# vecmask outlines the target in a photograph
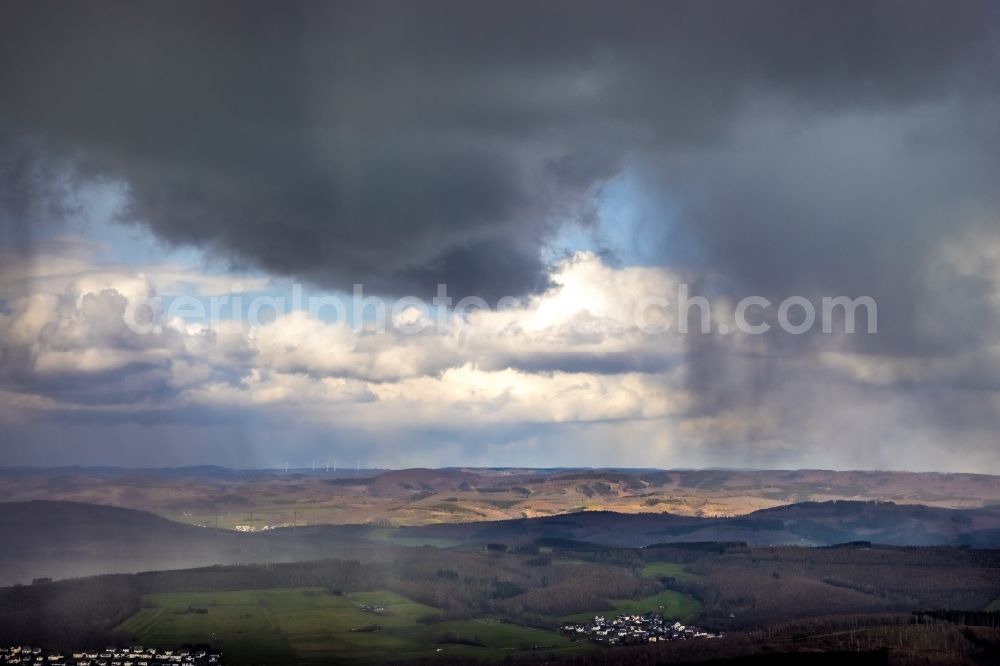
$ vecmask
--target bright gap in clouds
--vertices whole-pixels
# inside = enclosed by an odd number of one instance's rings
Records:
[[[162,264],[130,265],[83,259],[78,253],[70,257],[36,255],[25,275],[1,283],[7,311],[0,316],[3,361],[0,436],[36,442],[12,453],[11,465],[60,460],[67,463],[152,464],[211,462],[240,466],[269,465],[281,459],[363,455],[367,466],[495,464],[549,466],[567,463],[601,466],[794,466],[963,469],[971,459],[984,471],[1000,467],[990,446],[991,431],[973,428],[945,431],[922,407],[923,395],[884,389],[911,380],[919,369],[921,382],[939,383],[941,400],[958,400],[965,392],[948,384],[962,360],[917,368],[904,359],[855,354],[847,347],[771,365],[782,389],[761,394],[754,403],[708,404],[690,381],[690,339],[673,331],[652,335],[641,332],[625,304],[652,295],[670,295],[685,276],[660,267],[611,265],[593,253],[580,253],[554,266],[551,288],[507,310],[475,312],[417,335],[355,329],[351,322],[331,322],[294,310],[256,327],[228,319],[207,330],[202,322],[171,320],[155,335],[134,335],[121,322],[130,299],[183,289],[202,298],[224,292],[233,276]],[[752,336],[714,336],[710,354],[726,357],[730,380],[742,384],[770,359],[767,345]],[[280,294],[266,277],[255,293]],[[218,438],[239,440],[245,445],[211,446]]]
[[[603,184],[595,194],[594,218],[585,220],[569,220],[560,225],[558,233],[545,249],[543,255],[551,265],[576,252],[587,251],[604,256],[616,265],[633,266],[655,266],[665,264],[684,268],[705,262],[705,257],[695,241],[676,220],[680,203],[672,197],[670,191],[655,187],[645,180],[640,171],[631,164]]]

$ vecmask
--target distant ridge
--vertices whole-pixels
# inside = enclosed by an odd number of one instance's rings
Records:
[[[948,546],[1000,547],[1000,506],[971,509],[945,509],[920,505],[900,505],[892,502],[850,501],[841,500],[792,504],[730,518],[705,518],[659,513],[620,514],[608,511],[587,511],[548,517],[481,523],[447,524],[399,529],[406,536],[431,536],[458,540],[464,543],[482,543],[507,540],[529,542],[537,538],[556,538],[595,544],[636,547],[673,542],[742,542],[754,545],[781,545],[828,546],[860,541],[899,546]]]
[[[68,578],[107,573],[127,573],[163,569],[178,569],[218,564],[312,560],[329,556],[331,542],[323,539],[314,541],[294,532],[250,534],[178,523],[147,512],[117,507],[75,502],[36,500],[24,502],[0,502],[0,580],[0,585],[29,582],[37,577]],[[349,535],[337,534],[336,545],[349,544],[352,540]]]
[[[710,519],[743,516],[785,505],[833,500],[875,500],[945,509],[971,509],[1000,504],[1000,476],[922,472],[791,470],[738,471],[732,470],[670,470],[574,468],[539,470],[516,468],[424,468],[389,470],[327,467],[318,465],[316,469],[238,470],[215,466],[200,466],[150,469],[94,467],[0,469],[0,501],[62,500],[143,510],[183,523],[233,528],[239,525],[274,526],[334,524],[431,525],[444,523],[489,522],[560,515],[580,511],[606,510],[624,514],[661,513]]]
[[[728,518],[710,518],[659,513],[618,513],[610,511],[586,511],[536,518],[444,524],[390,529],[368,525],[325,525],[279,528],[253,534],[184,525],[146,512],[101,505],[56,501],[0,502],[0,532],[6,536],[0,543],[0,585],[27,581],[40,576],[59,578],[115,572],[128,572],[247,562],[311,560],[326,557],[336,550],[376,540],[400,545],[436,542],[465,547],[481,547],[493,542],[512,546],[544,542],[567,548],[641,547],[713,542],[758,545],[832,546],[858,542],[895,546],[945,546],[1000,547],[1000,507],[950,509],[885,502],[840,501],[799,503]]]

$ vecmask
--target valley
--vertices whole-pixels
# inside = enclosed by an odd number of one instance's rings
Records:
[[[991,501],[996,476],[831,472],[662,472],[638,470],[400,470],[353,478],[305,472],[243,472],[212,467],[174,470],[4,470],[0,522],[0,644],[38,645],[53,652],[133,645],[222,656],[230,664],[424,663],[607,664],[713,660],[717,663],[795,663],[796,654],[850,654],[856,663],[993,663],[1000,650],[1000,505]],[[712,498],[715,507],[770,505],[734,515],[694,507],[699,493]],[[220,526],[202,519],[217,511]],[[814,492],[804,494],[798,483],[813,484]]]

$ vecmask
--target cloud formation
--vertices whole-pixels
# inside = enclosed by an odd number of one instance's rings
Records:
[[[1000,349],[942,358],[935,362],[856,353],[846,343],[838,350],[778,358],[763,338],[737,332],[714,339],[721,381],[730,381],[739,396],[747,378],[769,365],[774,388],[749,401],[728,396],[706,404],[706,394],[691,387],[692,358],[686,337],[677,331],[678,319],[669,307],[651,313],[670,329],[651,333],[637,317],[634,302],[673,293],[682,277],[655,267],[611,268],[594,254],[582,253],[559,264],[547,280],[554,286],[514,307],[449,315],[445,325],[418,332],[321,320],[302,309],[285,312],[264,324],[224,321],[213,324],[165,316],[158,331],[139,335],[123,321],[127,308],[176,283],[175,267],[149,266],[134,270],[40,257],[0,282],[0,293],[8,309],[0,317],[0,412],[19,415],[5,427],[8,434],[35,421],[35,433],[61,423],[74,435],[142,426],[161,435],[201,424],[203,437],[214,428],[282,429],[293,424],[313,456],[323,433],[337,433],[337,450],[363,450],[384,464],[446,456],[454,463],[486,462],[483,441],[500,443],[518,465],[529,455],[553,465],[581,441],[591,442],[578,455],[597,464],[666,464],[667,459],[707,464],[821,460],[831,466],[901,467],[894,457],[905,447],[921,447],[920,465],[1000,464],[988,443],[996,422]],[[609,446],[596,436],[616,424],[622,432],[643,432],[639,439]],[[949,416],[946,443],[934,412]],[[967,381],[973,375],[988,383],[972,393]],[[215,288],[214,281],[189,274],[188,281]],[[210,459],[234,464],[214,447]],[[404,310],[408,322],[427,314]],[[416,451],[400,447],[402,441],[417,441]],[[850,338],[839,333],[831,347]],[[31,458],[29,446],[16,459]]]
[[[565,222],[594,223],[594,194],[629,164],[643,173],[653,190],[683,201],[677,223],[738,278],[773,287],[778,275],[828,282],[844,273],[830,242],[857,259],[865,289],[906,231],[920,253],[942,214],[924,205],[932,198],[947,209],[961,201],[995,207],[998,145],[996,56],[997,12],[992,3],[966,3],[960,12],[942,2],[842,4],[807,8],[795,3],[749,4],[575,2],[494,6],[339,3],[333,6],[177,2],[162,6],[133,2],[57,8],[36,2],[4,7],[1,79],[4,130],[41,153],[27,166],[66,162],[73,178],[103,177],[120,181],[128,188],[127,218],[174,242],[212,247],[228,258],[343,289],[356,281],[387,292],[425,292],[438,282],[490,298],[545,288],[540,249]],[[39,168],[21,167],[19,197],[34,198]]]
[[[911,441],[921,465],[940,460],[945,439],[962,447],[956,465],[996,465],[997,387],[998,263],[1000,255],[1000,12],[995,3],[928,0],[830,3],[580,2],[473,4],[439,0],[429,3],[112,2],[99,4],[7,3],[0,13],[0,246],[28,260],[5,265],[0,373],[11,404],[90,418],[223,422],[232,409],[301,414],[364,439],[394,423],[425,429],[428,447],[459,447],[504,426],[528,453],[562,427],[606,433],[610,423],[651,440],[713,447],[708,464],[829,461],[839,466],[889,465]],[[217,278],[160,266],[146,272],[82,262],[40,244],[89,204],[78,193],[97,184],[122,193],[115,223],[149,231],[169,245],[196,247],[217,265],[303,280],[320,288],[429,297],[444,282],[453,296],[522,296],[518,309],[477,314],[431,335],[364,333],[294,311],[260,327],[223,326],[209,331],[178,320],[152,336],[136,336],[119,322],[129,300],[170,291],[170,280],[202,293],[226,288]],[[720,299],[869,295],[879,302],[878,335],[648,336],[610,311],[610,300],[653,293],[682,279]],[[565,238],[584,237],[596,255],[573,255]]]

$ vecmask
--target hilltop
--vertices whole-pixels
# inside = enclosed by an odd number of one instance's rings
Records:
[[[0,470],[0,502],[45,499],[93,503],[148,511],[179,522],[213,527],[255,529],[278,526],[375,523],[398,526],[543,517],[584,510],[626,513],[668,513],[683,516],[716,518],[741,515],[793,503],[834,500],[883,501],[952,509],[977,508],[1000,503],[1000,477],[991,475],[861,471],[796,470],[712,470],[459,468],[384,470],[234,470],[218,467],[147,469],[103,468],[15,469]]]
[[[388,528],[377,525],[335,525],[279,528],[256,532],[239,532],[181,524],[138,510],[58,501],[0,502],[0,529],[7,537],[0,544],[0,586],[41,577],[62,578],[114,572],[130,572],[249,562],[293,562],[327,557],[354,558],[362,551],[369,560],[374,556],[391,560],[393,551],[406,545],[480,550],[493,543],[509,548],[550,544],[567,549],[614,548],[640,548],[666,544],[740,543],[755,546],[832,546],[856,541],[893,546],[951,546],[1000,547],[1000,508],[946,509],[917,505],[848,501],[795,504],[732,518],[682,516],[666,513],[623,514],[607,511],[589,511],[546,517]]]

